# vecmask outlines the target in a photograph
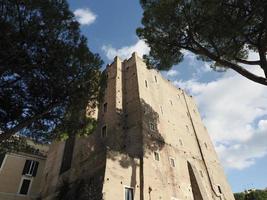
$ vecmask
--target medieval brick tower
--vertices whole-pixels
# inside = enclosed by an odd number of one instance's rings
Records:
[[[123,61],[116,57],[113,63],[107,67],[107,85],[105,89],[105,95],[98,112],[98,125],[96,131],[87,138],[71,138],[66,141],[52,144],[46,166],[42,194],[42,198],[46,200],[54,199],[127,200],[235,200],[206,129],[203,124],[193,99],[182,90],[175,87],[168,81],[164,79],[158,71],[148,69],[143,61],[134,53],[130,59]]]

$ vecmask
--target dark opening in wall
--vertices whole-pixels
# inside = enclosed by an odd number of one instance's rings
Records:
[[[23,179],[20,190],[19,194],[26,195],[28,194],[31,181],[30,179]]]
[[[65,144],[63,156],[61,165],[60,174],[61,174],[70,169],[71,168],[71,164],[72,160],[74,147],[75,143],[75,136],[71,136],[66,140]]]
[[[104,112],[107,112],[107,103],[104,103],[103,108]]]

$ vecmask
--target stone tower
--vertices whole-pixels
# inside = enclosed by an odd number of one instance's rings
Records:
[[[153,69],[148,69],[140,57],[134,53],[130,59],[122,61],[116,56],[113,63],[106,68],[107,78],[107,85],[105,89],[105,94],[98,111],[98,125],[96,131],[87,138],[71,138],[64,142],[53,143],[48,156],[42,192],[42,198],[46,200],[58,197],[62,199],[121,200],[234,200],[233,194],[225,176],[207,131],[202,122],[194,100],[182,90],[175,87],[168,81],[163,78],[159,72]]]

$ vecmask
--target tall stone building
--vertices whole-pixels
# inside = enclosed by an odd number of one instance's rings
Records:
[[[113,63],[106,68],[107,78],[107,84],[105,90],[105,94],[98,111],[98,125],[96,131],[87,138],[70,138],[65,142],[58,142],[51,145],[45,170],[44,186],[42,190],[42,199],[88,199],[97,200],[101,199],[110,200],[234,200],[233,194],[225,176],[207,131],[202,122],[194,100],[182,90],[175,87],[168,81],[164,79],[158,71],[153,69],[148,70],[143,60],[134,53],[130,59],[122,61],[116,56]]]

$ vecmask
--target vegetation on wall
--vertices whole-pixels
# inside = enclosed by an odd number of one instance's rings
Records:
[[[27,153],[38,154],[40,153],[37,149],[32,146],[28,144],[26,138],[14,136],[12,136],[7,140],[0,142],[0,156],[2,153],[2,155],[8,152],[22,152]]]
[[[99,177],[91,178],[93,177],[85,179],[77,180],[75,183],[71,184],[67,181],[63,181],[61,186],[58,191],[57,200],[103,200],[102,189],[102,184],[98,181],[100,181]]]

